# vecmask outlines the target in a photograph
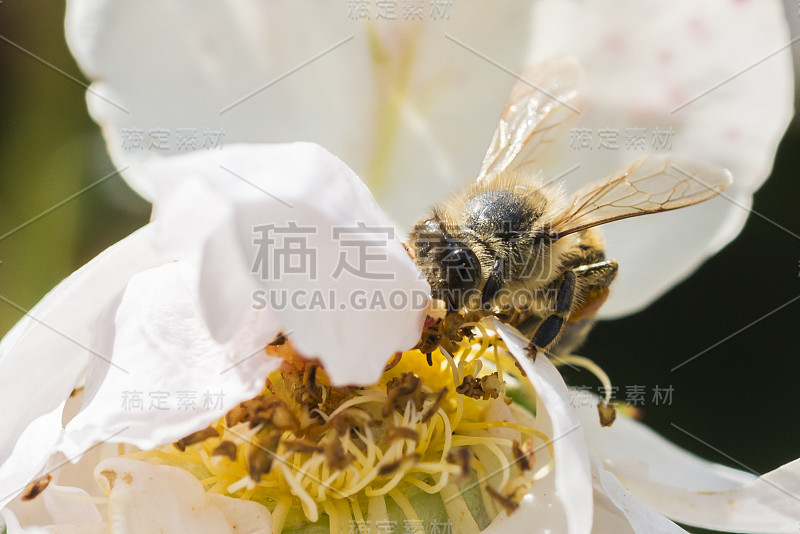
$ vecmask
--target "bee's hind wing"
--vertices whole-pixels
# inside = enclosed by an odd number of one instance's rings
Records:
[[[511,168],[517,168],[535,163],[540,160],[553,143],[562,138],[584,109],[581,88],[583,81],[583,70],[577,60],[567,57],[557,57],[538,62],[525,70],[513,88],[492,138],[477,178],[483,180]]]

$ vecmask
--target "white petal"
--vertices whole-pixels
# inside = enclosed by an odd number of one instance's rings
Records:
[[[64,405],[63,402],[52,411],[36,418],[25,427],[21,434],[14,436],[16,440],[12,451],[0,467],[0,510],[25,489],[41,470],[53,452],[54,447],[62,435],[61,420],[61,414]]]
[[[800,460],[796,460],[734,489],[691,491],[656,483],[640,484],[621,478],[630,491],[662,513],[679,522],[708,529],[759,534],[796,534],[800,518]]]
[[[577,410],[589,447],[598,454],[608,468],[627,482],[637,481],[644,482],[648,481],[694,491],[705,490],[725,490],[736,487],[753,479],[752,475],[707,461],[676,446],[643,424],[620,413],[611,427],[601,427],[595,403],[581,403]]]
[[[648,496],[652,498],[654,506],[661,508],[666,514],[683,523],[712,529],[759,534],[785,534],[796,533],[800,520],[800,460],[796,460],[739,487],[726,491],[704,491],[691,494],[669,488],[650,489]]]
[[[179,261],[137,274],[130,280],[116,315],[116,332],[112,360],[114,365],[126,372],[117,372],[104,362],[95,364],[87,379],[84,409],[65,427],[70,441],[64,446],[68,455],[78,454],[93,443],[113,436],[109,441],[129,443],[143,449],[150,449],[176,440],[208,425],[240,402],[256,395],[263,389],[266,376],[280,365],[280,360],[264,355],[265,339],[271,340],[280,329],[266,313],[252,312],[236,337],[228,344],[220,344],[212,339],[201,316],[197,299],[197,276],[189,266]]]
[[[64,404],[91,359],[109,358],[94,343],[98,321],[113,303],[133,273],[160,263],[162,258],[153,249],[150,242],[152,227],[148,226],[109,248],[60,284],[41,300],[0,342],[0,411],[3,415],[4,431],[0,437],[0,508],[23,489],[45,463],[52,452],[52,446],[61,434],[61,415]]]
[[[39,527],[33,527],[23,528],[16,516],[10,509],[6,508],[4,509],[0,509],[0,515],[5,523],[6,534],[49,534],[47,531]]]
[[[575,411],[570,402],[569,393],[561,376],[549,360],[545,357],[539,357],[532,363],[525,353],[525,349],[529,341],[505,324],[495,320],[493,326],[502,337],[509,349],[523,368],[537,393],[537,406],[544,409],[537,412],[537,422],[544,421],[540,427],[551,438],[555,457],[555,487],[566,515],[570,534],[590,532],[593,520],[592,487],[588,452],[579,420]]]
[[[200,301],[204,309],[216,309],[208,324],[217,339],[224,339],[230,325],[214,319],[242,315],[246,309],[259,306],[259,297],[285,328],[298,350],[309,357],[319,357],[332,380],[337,384],[374,382],[381,374],[386,360],[396,351],[408,349],[418,341],[429,290],[391,226],[366,187],[348,167],[319,146],[306,143],[282,145],[235,145],[217,153],[201,153],[164,159],[141,167],[159,184],[154,221],[166,246],[200,268]],[[363,251],[347,241],[373,242]],[[219,285],[230,284],[235,290],[221,293]]]
[[[360,47],[349,42],[295,75],[266,89],[226,112],[222,110],[354,33],[354,24],[348,19],[345,5],[313,1],[268,2],[244,1],[220,3],[206,0],[201,4],[189,1],[145,4],[103,0],[78,0],[69,2],[66,24],[70,47],[87,75],[97,82],[87,94],[90,111],[104,129],[112,156],[121,168],[140,158],[178,152],[177,129],[196,128],[198,148],[204,149],[203,130],[224,128],[223,145],[240,142],[315,140],[337,149],[354,141],[342,132],[355,128],[347,124],[364,124],[370,107],[359,85],[369,79],[366,41],[362,28],[359,32]],[[126,128],[141,128],[146,136],[144,150],[127,150],[123,145]],[[160,127],[169,131],[169,150],[148,149],[147,132]],[[124,176],[147,199],[154,193],[145,175]],[[347,62],[349,75],[342,77],[339,69]],[[325,99],[317,97],[324,90]]]
[[[598,454],[606,468],[617,476],[626,488],[644,503],[676,521],[706,528],[741,532],[795,532],[800,520],[800,459],[760,477],[704,460],[676,446],[642,424],[621,414],[610,428],[600,428],[596,408],[582,407],[578,411],[590,447]]]
[[[85,496],[101,498],[105,497],[94,479],[93,470],[101,460],[119,456],[119,445],[104,443],[92,447],[74,463],[60,453],[51,456],[44,467],[43,471],[52,475],[52,480],[38,498],[28,501],[22,501],[18,496],[4,508],[13,513],[17,521],[26,528],[35,525],[46,525],[45,530],[50,534],[75,534],[101,532],[106,532],[97,505]],[[48,454],[52,447],[43,452]]]
[[[49,525],[40,530],[34,531],[37,533],[41,532],[45,534],[108,534],[105,525],[99,524],[60,524],[58,525]],[[29,529],[26,533],[32,534]]]
[[[98,482],[109,494],[108,514],[111,534],[149,534],[155,532],[166,534],[202,533],[217,534],[265,534],[269,532],[271,516],[267,508],[255,502],[230,503],[231,498],[206,494],[198,480],[186,471],[172,466],[154,466],[144,462],[118,458],[104,461],[94,469]]]
[[[622,486],[617,478],[606,470],[595,454],[590,453],[591,464],[594,489],[595,519],[592,534],[673,534],[687,532],[667,519],[641,503]]]
[[[502,510],[489,526],[484,530],[482,534],[500,534],[512,531],[523,531],[530,534],[549,534],[568,531],[568,522],[564,507],[564,500],[556,490],[556,474],[552,471],[535,482],[532,489],[521,501],[517,510],[511,516]],[[493,402],[485,413],[486,420],[505,420],[515,422],[543,432],[552,432],[549,419],[545,417],[536,418],[524,409],[512,410],[500,399],[495,399],[500,402]],[[546,467],[551,460],[547,447],[536,448],[534,473]],[[519,439],[519,433],[510,429],[494,428],[489,430],[493,435],[510,439]],[[506,448],[508,455],[511,448]]]
[[[389,68],[378,66],[375,74],[385,86],[378,101],[381,106],[372,121],[380,125],[392,125],[392,105],[398,105],[397,136],[371,147],[369,165],[364,172],[356,164],[352,167],[362,176],[392,219],[405,228],[410,228],[413,221],[426,214],[431,203],[441,201],[474,181],[494,130],[516,77],[526,66],[526,43],[531,32],[530,13],[535,2],[528,0],[512,0],[488,4],[480,0],[460,0],[453,3],[451,20],[447,21],[427,21],[420,32],[407,28],[407,39],[395,47],[383,46],[389,56]],[[402,76],[409,49],[413,54],[408,73],[408,91],[396,83]],[[349,151],[340,154],[350,164]]]
[[[607,251],[620,262],[620,274],[612,295],[602,312],[606,318],[639,310],[692,272],[699,264],[735,237],[742,228],[751,202],[751,196],[769,174],[778,143],[792,115],[793,85],[789,32],[780,1],[751,2],[682,0],[666,3],[645,3],[628,0],[545,0],[535,4],[532,58],[574,54],[585,66],[590,110],[583,113],[576,127],[589,128],[593,135],[593,149],[572,149],[569,137],[559,142],[544,176],[555,176],[580,163],[564,180],[571,189],[614,172],[645,151],[625,149],[626,128],[646,128],[646,151],[663,152],[652,147],[654,129],[673,130],[671,151],[726,167],[733,172],[734,185],[719,199],[675,213],[649,216],[606,225]],[[600,128],[618,131],[619,150],[598,148]]]
[[[108,534],[104,525],[95,523],[89,524],[65,524],[41,526],[22,526],[20,521],[9,507],[0,510],[0,528],[5,527],[4,534]]]
[[[190,264],[197,267],[201,287],[200,294],[203,316],[213,336],[220,341],[227,341],[239,329],[248,309],[242,302],[251,302],[253,293],[258,286],[249,272],[249,268],[241,251],[242,247],[237,231],[237,220],[236,205],[209,188],[204,182],[190,179],[180,184],[164,200],[157,203],[155,212],[160,229],[161,246]],[[149,175],[158,175],[165,171],[157,169]]]
[[[93,469],[101,459],[119,456],[118,445],[101,444],[93,447],[74,463],[61,454],[53,454],[48,460],[42,472],[52,474],[52,479],[40,496],[30,501],[23,501],[18,497],[8,504],[6,509],[12,511],[22,526],[41,525],[48,525],[48,532],[53,529],[52,524],[57,523],[59,527],[65,529],[70,526],[76,528],[75,532],[82,532],[81,528],[93,532],[91,525],[101,525],[102,519],[96,504],[86,497],[103,497],[93,477]],[[43,454],[49,454],[53,447],[49,447]]]
[[[83,489],[51,483],[41,497],[53,523],[92,524],[102,524],[102,519],[97,507],[88,500],[89,494]]]
[[[72,461],[61,453],[54,454],[48,461],[44,471],[53,473],[53,484],[79,489],[86,492],[93,497],[104,497],[103,493],[97,486],[93,473],[94,468],[99,462],[109,458],[114,458],[120,455],[120,446],[115,443],[104,442],[96,445],[86,451],[78,458],[73,458]],[[64,518],[65,522],[71,518]]]
[[[233,534],[270,534],[271,530],[270,522],[271,518],[269,511],[261,505],[252,501],[248,501],[217,494],[208,494],[207,497],[211,503],[219,509],[223,514],[228,522],[233,528]]]
[[[490,9],[481,0],[458,0],[446,20],[433,20],[427,2],[422,22],[405,21],[402,3],[396,3],[396,21],[375,21],[375,4],[370,22],[350,20],[348,3],[295,0],[215,2],[175,1],[167,5],[109,0],[70,0],[67,15],[67,37],[73,53],[87,76],[95,82],[87,96],[93,117],[103,126],[113,158],[120,166],[160,152],[148,148],[147,130],[158,127],[171,129],[171,153],[176,152],[176,129],[197,127],[198,145],[202,149],[204,128],[225,128],[224,143],[316,141],[344,159],[368,183],[395,221],[405,226],[423,213],[427,202],[418,197],[423,189],[428,199],[438,199],[473,179],[514,77],[491,63],[495,61],[517,72],[522,69],[531,0],[511,0]],[[141,128],[145,136],[143,151],[123,149],[125,128]],[[141,194],[152,195],[146,176],[124,175]],[[350,36],[354,38],[295,72],[296,68]],[[260,88],[264,90],[226,112],[219,112]]]
[[[42,494],[34,500],[27,502],[16,500],[3,509],[2,513],[9,524],[9,533],[18,532],[30,533],[35,532],[59,533],[63,534],[105,532],[101,517],[97,507],[86,500],[87,493],[83,490],[55,485],[51,482]],[[57,523],[58,527],[53,526]]]
[[[528,534],[548,534],[573,531],[568,529],[568,522],[564,511],[558,499],[552,499],[557,493],[555,486],[555,478],[552,474],[536,482],[532,491],[522,499],[517,510],[509,516],[503,510],[481,534],[505,534],[511,532],[524,532]]]

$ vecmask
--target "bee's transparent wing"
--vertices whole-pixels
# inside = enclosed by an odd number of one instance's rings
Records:
[[[557,238],[604,223],[626,218],[676,209],[705,201],[719,194],[732,183],[731,173],[725,169],[686,158],[680,158],[668,155],[650,155],[639,158],[607,179],[589,184],[576,192],[568,209],[554,222],[552,230],[553,237]]]
[[[481,180],[499,173],[509,168],[516,168],[536,162],[554,142],[560,140],[582,111],[582,101],[580,90],[583,78],[583,71],[576,59],[564,57],[558,57],[539,62],[526,69],[513,89],[494,133],[477,178]]]

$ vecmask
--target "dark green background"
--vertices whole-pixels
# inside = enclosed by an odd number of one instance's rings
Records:
[[[750,327],[673,373],[669,369],[750,324],[800,294],[800,240],[753,214],[739,238],[701,268],[696,274],[643,312],[631,317],[599,325],[582,352],[604,366],[623,396],[627,385],[646,385],[645,421],[672,441],[711,460],[761,473],[800,457],[800,398],[797,385],[800,378],[800,300]],[[0,237],[113,171],[97,128],[85,111],[84,88],[5,42],[0,43]],[[28,310],[52,287],[100,251],[147,222],[150,206],[129,190],[119,177],[114,177],[0,240],[0,296]],[[0,35],[20,44],[59,68],[83,80],[66,47],[63,35],[63,2],[48,0],[5,1],[0,2]],[[783,140],[772,177],[755,197],[755,211],[800,235],[800,157],[800,128],[794,125]],[[0,334],[6,332],[21,316],[20,310],[0,299]],[[655,385],[674,387],[672,406],[654,406],[649,394]],[[739,465],[673,427],[674,423],[738,461]],[[591,377],[567,371],[566,376],[574,384],[597,386]]]

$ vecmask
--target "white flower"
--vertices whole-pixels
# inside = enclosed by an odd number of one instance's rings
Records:
[[[679,528],[632,496],[628,477],[624,486],[602,466],[601,457],[634,481],[637,495],[644,495],[675,512],[682,520],[701,518],[705,525],[758,532],[790,532],[799,517],[791,495],[796,490],[799,466],[797,462],[756,480],[743,473],[701,461],[665,442],[636,422],[622,418],[612,428],[615,435],[610,440],[606,435],[594,445],[599,457],[587,449],[584,433],[598,432],[596,413],[587,416],[581,424],[560,374],[546,358],[538,358],[534,364],[524,357],[525,339],[500,323],[495,324],[510,350],[517,355],[536,392],[537,413],[535,417],[515,408],[512,412],[498,400],[499,412],[487,416],[487,421],[510,421],[542,433],[548,439],[536,449],[536,473],[544,472],[511,515],[502,512],[485,532],[502,532],[524,527],[529,532],[684,532]],[[226,532],[234,524],[245,532],[268,532],[272,518],[269,511],[257,503],[206,493],[195,477],[175,467],[151,466],[135,460],[110,458],[115,453],[104,445],[82,459],[76,467],[94,467],[96,479],[108,496],[105,527],[90,504],[76,506],[64,492],[86,494],[81,490],[70,489],[63,484],[76,483],[76,474],[57,470],[61,461],[50,463],[59,485],[52,484],[44,494],[44,509],[30,509],[35,504],[15,502],[3,512],[11,534],[19,532],[39,532],[34,528],[16,528],[19,523],[37,524],[48,523],[47,518],[63,524],[48,528],[47,532],[107,532],[147,532],[160,528],[167,532]],[[473,521],[457,514],[459,507],[452,503],[448,511],[455,531],[469,532],[476,528]],[[697,502],[708,501],[709,508],[697,512]],[[513,430],[497,437],[519,439]],[[730,497],[737,496],[735,510],[729,510]]]
[[[463,2],[453,6],[450,20],[407,23],[377,21],[373,24],[349,19],[346,5],[294,0],[268,3],[137,3],[107,0],[71,0],[67,23],[71,47],[93,83],[87,99],[93,115],[104,128],[111,154],[135,189],[155,203],[154,222],[108,250],[57,287],[0,344],[0,410],[7,431],[0,437],[0,508],[39,475],[103,439],[154,450],[217,420],[244,400],[259,394],[266,376],[282,363],[262,348],[280,332],[286,332],[297,351],[320,359],[333,384],[368,384],[380,377],[386,358],[415,344],[424,317],[424,307],[411,305],[344,309],[251,308],[257,292],[333,290],[339,297],[397,291],[408,296],[427,291],[395,234],[377,248],[383,260],[374,272],[393,278],[366,280],[345,271],[331,278],[347,250],[330,238],[336,228],[391,228],[390,221],[351,169],[362,175],[395,221],[402,224],[419,214],[420,191],[434,200],[476,172],[483,147],[513,78],[494,75],[494,61],[517,67],[554,53],[574,53],[587,67],[593,110],[581,118],[580,128],[612,130],[639,127],[674,131],[672,149],[723,165],[734,171],[736,188],[723,198],[677,214],[608,227],[608,249],[624,265],[614,296],[604,308],[609,316],[642,308],[739,233],[753,192],[767,176],[779,135],[790,117],[792,83],[788,53],[774,55],[757,73],[739,71],[789,42],[778,2],[673,2],[667,8],[623,1],[513,1],[488,17],[483,2]],[[529,376],[540,408],[528,426],[551,439],[552,463],[509,517],[502,511],[488,530],[584,532],[680,532],[678,527],[636,499],[681,522],[754,532],[794,532],[799,516],[790,495],[797,493],[800,465],[796,461],[758,479],[682,453],[643,427],[622,417],[611,430],[597,428],[597,416],[575,413],[562,378],[545,357],[531,364],[514,332],[496,327]],[[2,511],[10,534],[27,525],[59,523],[52,531],[264,532],[271,513],[265,507],[203,492],[201,483],[175,468],[84,456],[108,494],[107,524],[92,506],[68,508],[58,502],[63,495],[92,485],[59,475],[42,497],[46,512],[16,501]],[[308,225],[316,230],[308,243],[326,276],[275,279],[255,268],[264,258],[256,240],[263,225]],[[629,155],[625,151],[570,152],[569,139],[558,146],[543,172],[552,177],[571,169],[569,188],[617,168]],[[174,142],[164,154],[223,141],[224,149],[159,158],[159,146],[131,150],[125,136],[141,130],[155,139],[168,128]],[[166,409],[129,409],[134,392],[170,394]],[[220,393],[219,402],[190,410],[179,392]],[[316,140],[348,164],[314,144],[231,145],[233,142]],[[68,398],[74,387],[84,385],[78,414]],[[166,495],[181,495],[175,506],[164,507]],[[32,370],[51,372],[33,385]],[[115,454],[103,445],[95,450],[106,458]],[[503,411],[487,416],[489,423],[504,419]],[[278,257],[273,250],[265,257],[271,265]]]

